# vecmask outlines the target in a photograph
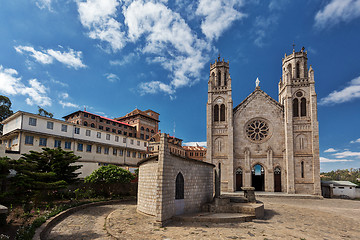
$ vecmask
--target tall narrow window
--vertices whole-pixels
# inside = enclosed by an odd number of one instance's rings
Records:
[[[219,83],[216,85],[221,86],[221,73],[219,70],[217,78],[218,77],[217,81]]]
[[[184,180],[183,175],[179,172],[176,178],[176,188],[175,199],[184,199]]]
[[[296,65],[296,78],[300,78],[300,65],[298,62]]]
[[[226,87],[227,81],[227,75],[225,71],[224,76],[224,84]]]
[[[215,86],[216,84],[216,80],[214,71],[211,76],[212,76],[212,81]]]
[[[301,178],[304,178],[304,161],[301,161]]]
[[[303,98],[301,100],[301,116],[306,116],[306,100],[307,99]]]
[[[225,121],[225,106],[223,103],[220,108],[220,121]]]
[[[216,105],[214,107],[214,122],[219,121],[219,107],[220,106]]]
[[[299,117],[299,103],[297,98],[293,99],[293,117]]]

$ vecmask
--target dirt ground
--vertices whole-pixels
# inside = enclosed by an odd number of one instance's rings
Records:
[[[265,204],[265,215],[264,219],[257,219],[252,222],[236,223],[192,223],[174,222],[163,228],[152,226],[153,218],[136,213],[136,204],[120,205],[118,209],[110,213],[107,217],[106,229],[118,239],[264,239],[360,239],[360,201],[336,199],[326,199],[322,200],[310,199],[258,198]]]

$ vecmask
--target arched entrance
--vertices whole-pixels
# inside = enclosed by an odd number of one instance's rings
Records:
[[[281,171],[280,167],[276,167],[274,170],[274,191],[277,192],[281,192]]]
[[[255,191],[264,191],[265,187],[264,188],[265,171],[263,167],[259,164],[256,164],[252,169],[252,187],[256,188],[255,189]]]
[[[236,191],[241,191],[241,187],[243,186],[242,179],[242,170],[241,168],[237,168],[236,171]]]
[[[175,187],[175,214],[178,215],[183,214],[184,212],[184,208],[185,204],[184,199],[184,179],[183,175],[179,172],[176,178]]]

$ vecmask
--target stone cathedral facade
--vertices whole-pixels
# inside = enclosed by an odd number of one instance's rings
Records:
[[[277,192],[321,195],[319,149],[319,133],[317,117],[317,98],[315,90],[314,71],[311,66],[307,68],[307,52],[302,48],[300,52],[293,52],[282,59],[282,76],[278,85],[278,101],[274,100],[260,88],[258,79],[254,91],[237,106],[233,107],[231,80],[229,72],[229,63],[219,59],[210,65],[210,76],[208,84],[207,123],[207,161],[215,165],[221,176],[221,191],[232,192],[241,190],[241,187],[255,187],[256,191]]]

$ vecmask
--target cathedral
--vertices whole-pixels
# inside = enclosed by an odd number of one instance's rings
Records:
[[[282,76],[278,85],[278,102],[267,94],[260,88],[257,78],[255,90],[237,106],[233,107],[231,80],[229,69],[229,63],[219,59],[210,65],[210,75],[208,83],[207,121],[207,161],[214,164],[220,174],[221,191],[229,192],[240,191],[242,187],[254,187],[256,191],[277,192],[321,195],[319,149],[319,131],[317,117],[317,98],[315,90],[314,71],[311,66],[307,68],[307,53],[303,47],[299,52],[294,51],[289,55],[285,55],[282,61]]]

